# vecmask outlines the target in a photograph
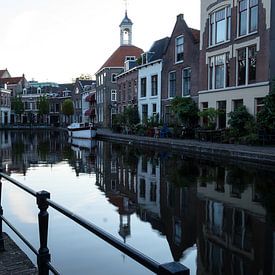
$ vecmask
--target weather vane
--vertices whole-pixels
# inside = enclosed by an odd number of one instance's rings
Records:
[[[123,0],[125,3],[125,9],[127,12],[128,2],[127,0]]]

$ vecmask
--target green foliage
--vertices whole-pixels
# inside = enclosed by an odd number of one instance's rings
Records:
[[[64,101],[62,105],[62,113],[67,116],[70,116],[74,114],[74,110],[73,101],[71,99],[68,99],[64,100]]]
[[[203,118],[207,120],[207,125],[206,125],[208,129],[215,129],[216,125],[216,121],[219,114],[219,110],[217,110],[213,108],[209,108],[204,110],[198,113],[199,117]]]
[[[237,138],[240,137],[247,135],[255,131],[255,122],[253,116],[248,112],[246,106],[242,106],[238,108],[233,112],[230,112],[229,115],[230,118],[228,122],[230,126],[231,135]]]
[[[135,125],[137,125],[140,121],[138,110],[136,106],[128,106],[124,111],[123,113],[120,113],[115,116],[113,120],[113,127],[114,129],[118,129],[120,127],[128,127],[131,129],[133,129]]]
[[[172,101],[172,111],[175,115],[185,127],[190,128],[196,126],[198,121],[198,109],[196,104],[191,98],[187,97],[175,97]]]
[[[16,114],[20,115],[24,113],[24,102],[23,104],[21,97],[19,96],[15,96],[17,97],[12,98],[11,103],[11,108],[14,112]]]
[[[44,96],[40,96],[40,97],[37,103],[38,110],[38,114],[42,115],[46,115],[49,114],[49,103],[48,99]]]
[[[275,129],[275,91],[274,91],[273,92],[266,96],[264,100],[264,105],[260,112],[257,115],[257,122],[260,128],[264,128],[270,130]],[[275,88],[272,89],[274,89],[275,90]]]

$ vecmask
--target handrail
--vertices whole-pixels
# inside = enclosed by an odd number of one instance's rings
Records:
[[[151,259],[143,254],[137,250],[122,242],[110,234],[106,232],[90,222],[67,209],[48,199],[49,200],[47,200],[50,206],[56,210],[69,218],[89,231],[93,233],[105,241],[118,249],[129,256],[134,259],[141,264],[145,266],[149,269],[154,272],[157,272],[159,267],[159,263]]]
[[[46,191],[36,192],[28,187],[13,179],[0,171],[0,249],[3,245],[3,240],[1,240],[2,234],[2,219],[9,226],[37,256],[37,260],[39,275],[48,275],[50,270],[55,274],[59,274],[50,262],[50,254],[47,246],[48,230],[48,214],[47,210],[49,206],[64,215],[103,240],[127,255],[148,269],[160,275],[178,274],[179,275],[189,275],[189,269],[181,264],[176,262],[173,262],[164,264],[160,264],[144,254],[114,237],[89,221],[58,204],[50,199],[50,194]],[[38,207],[40,211],[38,215],[39,232],[40,242],[40,247],[38,251],[11,225],[3,215],[1,204],[1,200],[2,184],[1,179],[2,177],[11,183],[15,185],[24,191],[36,197]]]

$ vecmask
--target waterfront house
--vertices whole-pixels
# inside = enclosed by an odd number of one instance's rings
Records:
[[[58,87],[56,92],[47,97],[49,101],[49,121],[51,125],[56,126],[60,126],[65,124],[66,122],[66,118],[64,114],[62,112],[62,105],[65,100],[71,98],[71,94],[74,87],[74,83],[66,83],[64,84],[58,84]]]
[[[10,123],[11,111],[11,91],[7,89],[7,85],[6,84],[2,85],[4,84],[0,85],[0,125],[6,125]]]
[[[4,85],[5,84],[6,84],[8,89],[11,90],[11,97],[13,97],[17,95],[22,95],[24,90],[28,88],[28,82],[26,79],[24,73],[22,76],[18,77],[4,77],[0,78],[0,84]],[[7,76],[8,74],[8,72],[6,72],[2,75]]]
[[[163,55],[166,50],[167,46],[169,42],[169,38],[165,36],[165,38],[155,41],[149,51],[142,54],[141,57],[141,64],[138,68],[138,108],[140,117],[142,122],[146,122],[147,119],[155,118],[160,117],[161,111],[161,83],[162,61]]]
[[[0,70],[0,78],[10,78],[11,77],[10,73],[9,73],[7,68],[5,69]]]
[[[82,121],[85,122],[92,122],[94,125],[96,122],[96,82],[93,80],[90,85],[86,85],[84,86],[84,90],[81,95],[82,105]]]
[[[184,97],[192,97],[196,102],[198,97],[199,69],[199,30],[189,28],[184,19],[183,13],[178,15],[178,16],[173,30],[165,53],[163,57],[162,76],[162,94],[161,98],[162,104],[162,118],[164,122],[168,124],[172,122],[171,105],[171,101],[175,96]]]
[[[132,44],[132,21],[128,17],[126,10],[125,16],[120,25],[120,45],[101,67],[96,74],[96,80],[97,86],[96,90],[97,110],[97,120],[99,125],[105,127],[111,127],[112,123],[112,118],[117,112],[116,100],[111,100],[116,98],[117,88],[117,83],[116,76],[122,72],[123,72],[125,61],[132,60],[136,60],[140,56],[143,51],[139,48],[133,45]]]
[[[117,82],[117,95],[114,91],[111,95],[111,101],[113,102],[117,102],[117,111],[118,113],[122,113],[128,105],[129,106],[137,107],[137,83],[138,77],[137,60],[126,60],[125,63],[124,67],[124,71],[120,74],[118,74],[116,78]]]
[[[72,100],[74,104],[74,109],[73,122],[84,122],[83,110],[82,105],[83,97],[83,93],[86,94],[86,91],[92,88],[90,87],[95,84],[95,81],[93,80],[86,80],[77,78],[75,82],[74,88],[72,92]]]
[[[263,99],[270,91],[270,83],[275,74],[275,3],[271,0],[242,0],[230,1],[202,0],[201,5],[200,74],[199,106],[201,110],[212,107],[221,111],[217,123],[217,128],[223,128],[227,126],[229,112],[236,110],[240,106],[245,105],[251,114],[256,115],[263,105]]]

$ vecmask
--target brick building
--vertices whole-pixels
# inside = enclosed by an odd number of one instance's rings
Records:
[[[163,57],[162,80],[162,117],[164,122],[169,123],[171,119],[171,100],[176,96],[184,96],[191,97],[195,100],[197,100],[198,91],[199,75],[199,31],[188,27],[184,19],[183,14],[179,14],[169,41],[166,52]]]
[[[201,5],[200,72],[200,81],[199,104],[200,109],[205,109],[211,107],[223,111],[219,117],[217,123],[217,128],[223,128],[227,126],[228,118],[228,113],[234,110],[241,105],[245,105],[251,114],[256,115],[263,103],[263,99],[270,91],[270,81],[275,75],[275,5],[274,1],[268,0],[240,0],[230,1],[202,0]]]

